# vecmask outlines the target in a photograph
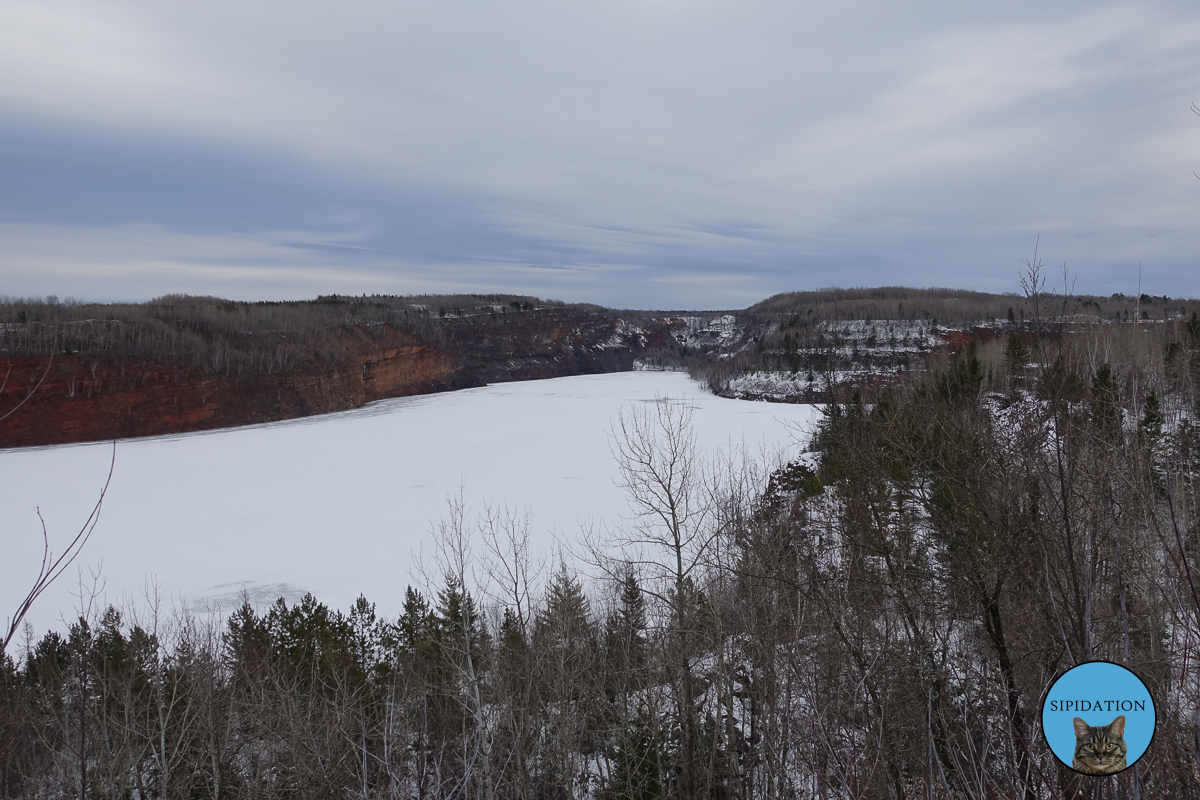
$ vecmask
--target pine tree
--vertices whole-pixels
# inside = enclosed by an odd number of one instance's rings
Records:
[[[461,659],[469,655],[473,663],[473,669],[481,668],[490,645],[488,634],[474,600],[454,575],[447,575],[445,588],[438,593],[438,603],[433,615],[433,630],[435,639],[445,656]]]
[[[411,586],[407,586],[402,613],[396,625],[398,647],[405,652],[412,653],[430,644],[433,638],[434,618],[427,601],[422,594]]]
[[[646,655],[646,616],[644,595],[633,571],[627,570],[621,582],[620,604],[608,621],[606,634],[607,652],[626,692],[633,672],[644,666]]]
[[[621,731],[621,740],[612,757],[613,766],[609,782],[599,795],[603,800],[657,800],[664,797],[662,774],[663,748],[662,736],[655,732],[652,720],[642,713],[625,729]]]
[[[577,579],[563,565],[554,576],[547,590],[546,607],[537,624],[540,634],[544,641],[548,637],[554,646],[572,650],[590,643],[592,631],[590,619],[590,606]]]
[[[1030,358],[1030,353],[1020,333],[1013,332],[1007,338],[1005,348],[1005,359],[1009,374],[1013,378],[1021,377]]]
[[[235,676],[246,674],[257,674],[269,663],[272,646],[270,634],[264,621],[256,613],[247,600],[235,611],[231,614],[227,626],[227,634],[225,638],[226,656],[233,668]]]
[[[521,657],[527,652],[527,643],[517,615],[511,608],[506,608],[503,613],[499,635],[499,644],[501,652],[511,657]]]
[[[1152,445],[1160,439],[1163,431],[1164,418],[1160,406],[1157,393],[1152,389],[1147,395],[1144,403],[1142,419],[1139,424],[1139,433],[1148,444]]]
[[[352,649],[353,631],[347,619],[340,612],[331,610],[309,593],[302,598],[300,603],[289,608],[284,598],[279,598],[266,615],[264,622],[270,634],[276,663],[298,678],[311,679],[314,687],[332,685],[334,676],[354,663]]]
[[[575,755],[594,752],[598,744],[588,736],[595,727],[595,710],[599,707],[595,632],[590,619],[590,606],[577,579],[562,565],[552,578],[546,592],[545,606],[537,618],[533,640],[533,649],[537,659],[538,682],[545,707],[546,754],[535,777],[538,793],[550,796],[574,796],[576,778]]]
[[[1091,419],[1097,433],[1111,446],[1120,438],[1121,432],[1122,412],[1120,404],[1120,394],[1116,379],[1109,364],[1104,364],[1096,372],[1092,380]]]
[[[394,649],[396,640],[395,628],[376,617],[375,604],[368,602],[365,597],[360,595],[351,608],[347,621],[352,633],[352,652],[358,669],[363,676],[370,677],[380,684],[391,670],[387,654]]]

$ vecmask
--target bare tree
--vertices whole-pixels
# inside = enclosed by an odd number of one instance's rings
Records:
[[[621,413],[611,432],[610,447],[618,465],[620,485],[628,495],[635,516],[632,530],[621,533],[614,543],[622,553],[617,575],[626,574],[631,565],[648,578],[646,591],[660,600],[668,611],[668,669],[673,687],[676,722],[679,732],[679,791],[682,796],[697,796],[702,770],[695,662],[700,654],[698,635],[699,613],[697,584],[717,532],[708,524],[711,508],[705,491],[702,462],[692,426],[692,408],[674,399],[657,397],[653,404]]]
[[[1032,258],[1021,261],[1025,267],[1025,271],[1019,276],[1020,286],[1030,306],[1033,317],[1035,329],[1040,330],[1042,321],[1041,312],[1041,301],[1045,291],[1046,278],[1042,273],[1043,265],[1038,256],[1040,241],[1040,234],[1035,242],[1035,247]]]
[[[502,608],[493,681],[498,707],[505,709],[498,720],[493,749],[493,759],[497,764],[496,791],[503,796],[530,797],[531,774],[539,731],[536,709],[539,677],[530,648],[534,614],[532,592],[541,579],[544,563],[530,554],[531,513],[520,513],[506,506],[500,509],[486,507],[478,527],[486,552],[484,568],[494,588],[494,597]]]
[[[442,597],[451,600],[451,613],[446,614],[445,646],[451,667],[458,674],[457,681],[463,688],[459,698],[467,724],[464,734],[461,771],[450,794],[466,797],[492,797],[491,718],[493,711],[484,700],[485,680],[483,660],[483,629],[468,587],[476,583],[475,574],[478,564],[472,549],[473,529],[467,519],[467,510],[461,491],[449,499],[449,516],[439,522],[432,534],[436,545],[435,558],[448,584]]]

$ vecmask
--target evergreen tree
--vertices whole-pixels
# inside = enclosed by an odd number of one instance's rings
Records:
[[[1157,393],[1152,389],[1147,395],[1143,407],[1143,414],[1139,424],[1139,432],[1144,441],[1152,446],[1160,440],[1162,435],[1164,420]]]
[[[257,675],[261,674],[270,662],[272,648],[271,634],[263,619],[259,617],[247,600],[230,615],[224,639],[227,659],[232,666],[235,677]]]
[[[505,608],[502,617],[499,634],[499,645],[501,653],[510,659],[521,660],[527,652],[528,646],[525,635],[515,612],[510,608]]]
[[[376,617],[375,606],[360,595],[351,608],[347,620],[352,636],[352,651],[358,670],[377,684],[384,682],[391,670],[389,655],[396,647],[396,628]]]
[[[1023,337],[1017,332],[1013,332],[1007,337],[1004,354],[1008,372],[1013,379],[1021,377],[1030,358],[1030,352],[1024,341]]]
[[[437,605],[433,613],[433,631],[435,639],[444,656],[464,667],[463,660],[469,656],[472,663],[471,670],[481,669],[489,649],[490,639],[474,600],[454,575],[447,575],[445,588],[439,591]]]
[[[1106,363],[1097,369],[1092,381],[1091,416],[1096,429],[1107,437],[1112,437],[1119,431],[1121,420],[1120,397],[1118,385],[1110,365]]]
[[[595,739],[598,683],[595,632],[590,617],[590,606],[578,581],[563,564],[553,576],[546,591],[545,605],[536,619],[533,646],[537,660],[538,685],[545,708],[545,754],[534,780],[539,793],[552,796],[574,796],[576,781],[575,754],[592,754],[600,743]]]
[[[600,794],[601,800],[657,800],[664,797],[664,784],[662,776],[663,758],[663,743],[652,722],[645,714],[639,714],[626,729],[621,732],[620,742],[613,753],[611,776],[607,785]]]
[[[280,597],[268,612],[264,621],[270,634],[276,663],[294,677],[311,679],[314,686],[331,686],[340,673],[348,668],[352,669],[351,680],[360,684],[362,676],[357,671],[352,650],[353,631],[347,619],[338,611],[332,611],[308,592],[297,605],[290,606]]]
[[[621,582],[619,604],[608,623],[606,637],[608,655],[618,672],[627,676],[644,665],[646,656],[646,613],[644,596],[633,570],[627,570]]]
[[[411,586],[407,586],[402,613],[396,625],[397,644],[402,651],[409,653],[415,653],[430,646],[433,640],[435,623],[434,616],[427,601],[422,594]]]
[[[590,606],[577,579],[563,566],[555,573],[547,590],[545,609],[537,621],[538,635],[554,647],[574,651],[591,643],[592,629],[590,618]]]

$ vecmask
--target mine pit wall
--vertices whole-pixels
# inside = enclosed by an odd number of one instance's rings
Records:
[[[21,406],[0,422],[0,448],[72,443],[188,432],[289,419],[350,409],[375,400],[480,386],[496,382],[538,379],[631,370],[635,359],[648,348],[674,345],[670,332],[685,324],[680,320],[659,320],[634,329],[611,315],[585,311],[537,311],[493,317],[484,315],[445,320],[436,345],[387,326],[349,327],[338,332],[344,358],[330,368],[301,370],[295,373],[235,378],[205,372],[190,366],[121,356],[58,355],[51,359],[0,359],[0,381],[7,372],[8,380],[0,392],[0,417]],[[40,388],[30,394],[45,372]]]
[[[389,330],[382,336],[366,336],[361,330],[349,329],[344,334],[347,356],[343,362],[325,371],[237,379],[203,373],[191,367],[130,358],[105,359],[87,355],[58,355],[53,358],[0,360],[0,377],[9,376],[0,394],[0,415],[10,414],[0,422],[0,448],[74,443],[205,430],[295,418],[349,409],[375,400],[484,385],[460,361],[404,332]]]
[[[549,309],[506,315],[504,319],[479,316],[446,321],[441,331],[446,347],[477,377],[489,383],[541,379],[577,375],[629,371],[638,357],[647,349],[658,347],[675,347],[671,332],[687,325],[683,320],[656,320],[642,324],[635,329],[616,317],[600,313]]]

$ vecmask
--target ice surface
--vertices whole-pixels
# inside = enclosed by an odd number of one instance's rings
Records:
[[[503,384],[449,393],[382,401],[348,412],[236,429],[118,442],[113,480],[95,532],[77,563],[89,584],[91,571],[102,575],[104,602],[139,601],[146,586],[155,582],[173,605],[194,608],[216,603],[229,610],[244,589],[260,603],[311,591],[326,604],[345,609],[360,594],[377,603],[379,612],[393,617],[399,610],[416,551],[428,546],[430,527],[447,514],[447,498],[461,487],[471,514],[500,503],[532,513],[534,545],[544,550],[576,535],[583,519],[616,523],[629,512],[609,449],[608,431],[619,410],[665,397],[692,405],[698,442],[709,450],[732,443],[752,449],[797,448],[796,433],[817,417],[812,406],[758,403],[714,397],[680,373],[647,371]],[[107,475],[112,443],[0,451],[0,496],[6,523],[0,555],[0,622],[12,612],[35,575],[42,554],[38,507],[49,528],[52,550],[62,549],[86,518]],[[40,599],[28,618],[39,633],[78,614],[79,571],[73,568]]]

